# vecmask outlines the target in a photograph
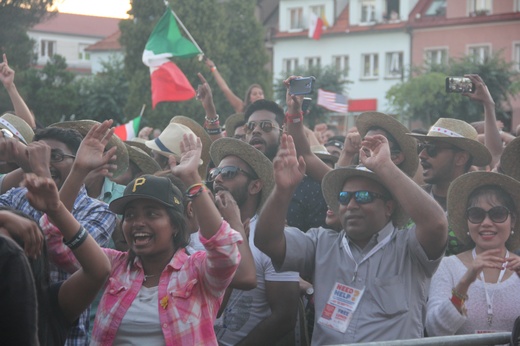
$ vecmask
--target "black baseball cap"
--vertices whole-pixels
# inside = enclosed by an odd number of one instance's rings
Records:
[[[145,198],[154,200],[168,207],[173,208],[182,213],[184,212],[183,201],[183,195],[179,189],[173,185],[173,184],[168,178],[151,175],[142,175],[129,183],[124,191],[123,196],[112,201],[109,205],[110,210],[117,214],[123,214],[127,204],[133,200]]]

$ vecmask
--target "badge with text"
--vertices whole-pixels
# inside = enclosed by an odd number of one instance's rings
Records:
[[[336,283],[318,321],[319,324],[326,326],[334,330],[344,333],[347,329],[353,314],[356,309],[365,289],[357,289],[340,283]]]

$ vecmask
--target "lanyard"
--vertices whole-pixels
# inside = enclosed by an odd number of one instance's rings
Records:
[[[345,235],[342,240],[343,246],[344,247],[347,254],[352,260],[356,265],[354,275],[351,282],[354,282],[357,276],[358,269],[360,265],[388,243],[394,233],[395,229],[387,236],[373,248],[363,257],[359,263],[355,261],[354,257],[352,253],[349,245]]]
[[[488,322],[489,326],[493,325],[492,324],[493,316],[493,298],[495,291],[495,290],[492,292],[491,297],[487,289],[486,281],[485,280],[483,271],[481,271],[480,276],[481,279],[483,283],[486,299],[487,306]],[[499,277],[497,281],[497,284],[501,282],[505,273],[506,269],[506,267],[504,263],[500,272]],[[472,251],[473,260],[474,259],[476,258],[476,252],[475,247]],[[508,258],[509,256],[509,252],[510,251],[506,250],[506,256],[504,257]]]

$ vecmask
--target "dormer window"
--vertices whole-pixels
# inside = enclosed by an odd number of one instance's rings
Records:
[[[468,10],[470,16],[478,16],[487,15],[491,14],[492,10],[492,0],[468,0],[469,3]]]
[[[361,3],[361,18],[360,22],[363,23],[374,23],[376,19],[375,18],[375,0],[363,0]]]

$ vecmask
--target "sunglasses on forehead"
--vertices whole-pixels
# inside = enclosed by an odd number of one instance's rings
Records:
[[[223,167],[219,167],[211,169],[208,175],[207,182],[213,182],[220,174],[223,180],[231,180],[235,178],[239,173],[241,173],[252,179],[259,179],[256,176],[238,167],[234,166],[225,166]]]
[[[428,155],[428,156],[433,158],[437,156],[441,150],[458,150],[458,148],[454,146],[448,145],[444,145],[437,143],[419,143],[417,147],[417,151],[419,155],[424,149]]]
[[[274,129],[276,129],[280,131],[282,130],[281,128],[274,125],[272,121],[267,120],[263,120],[263,121],[256,122],[254,121],[250,121],[244,125],[245,129],[248,134],[252,133],[257,126],[259,126],[261,130],[265,132],[265,133],[269,133]]]
[[[468,221],[474,224],[478,224],[484,221],[487,215],[492,222],[497,223],[502,223],[506,221],[510,213],[510,212],[506,207],[502,206],[495,206],[487,211],[479,207],[472,207],[467,209],[466,213],[466,217]]]
[[[361,190],[363,191],[356,191],[352,192],[348,191],[340,191],[338,200],[341,205],[348,205],[353,197],[356,202],[358,204],[367,204],[371,203],[376,199],[380,199],[385,200],[389,199],[385,195],[369,191]]]

